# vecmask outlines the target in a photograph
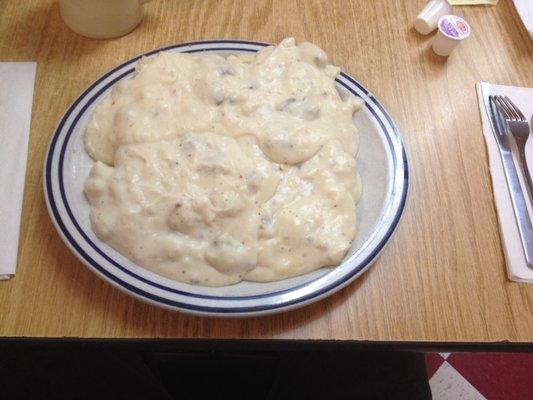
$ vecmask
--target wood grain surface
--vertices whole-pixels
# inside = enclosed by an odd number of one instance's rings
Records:
[[[56,2],[0,0],[0,61],[38,61],[17,273],[14,279],[0,283],[0,337],[249,338],[491,342],[496,341],[533,342],[533,286],[507,281],[474,85],[479,80],[508,85],[533,86],[533,45],[510,0],[503,0],[495,7],[455,8],[471,24],[473,33],[447,60],[434,55],[429,47],[433,36],[419,36],[410,25],[425,0],[305,1],[155,0],[145,6],[146,18],[136,30],[120,39],[100,41],[83,38],[69,30],[62,22]],[[136,55],[164,45],[209,38],[235,38],[276,42],[287,36],[312,41],[326,50],[333,62],[358,78],[385,103],[400,128],[409,154],[412,180],[408,205],[398,231],[375,265],[362,277],[338,293],[315,304],[279,315],[245,319],[223,319],[201,318],[161,310],[129,297],[95,276],[72,255],[57,234],[48,215],[42,189],[42,169],[46,148],[56,123],[71,102],[94,80],[116,65]]]

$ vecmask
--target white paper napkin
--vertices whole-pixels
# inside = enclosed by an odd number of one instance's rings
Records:
[[[492,94],[499,94],[508,96],[524,114],[530,123],[533,112],[533,88],[526,88],[495,85],[484,82],[478,82],[476,86],[478,97],[484,137],[487,145],[494,197],[499,221],[503,247],[506,260],[508,278],[513,281],[533,282],[533,270],[527,267],[524,254],[521,246],[518,229],[513,210],[506,180],[498,147],[489,119],[488,96]],[[533,166],[533,138],[529,139],[526,148],[526,156],[531,170]],[[526,194],[526,203],[530,203]]]
[[[14,275],[16,270],[20,223],[25,177],[30,123],[36,67],[36,62],[0,62],[0,280],[8,279]]]
[[[528,32],[531,39],[533,40],[533,0],[514,0],[515,7],[520,17]]]

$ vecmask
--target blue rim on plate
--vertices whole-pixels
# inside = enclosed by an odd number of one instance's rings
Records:
[[[107,73],[95,82],[69,107],[56,128],[48,147],[44,168],[44,188],[46,201],[51,218],[60,235],[72,252],[89,268],[115,286],[140,299],[165,308],[203,315],[230,316],[247,316],[273,313],[298,307],[318,300],[346,286],[369,267],[388,242],[400,220],[406,201],[409,181],[407,157],[398,129],[385,109],[373,95],[352,77],[342,71],[335,82],[352,95],[363,98],[366,109],[379,127],[389,149],[392,161],[392,187],[388,204],[380,222],[369,239],[351,256],[340,265],[324,275],[286,289],[253,295],[224,296],[199,293],[189,285],[178,282],[171,282],[152,273],[139,273],[139,268],[132,268],[122,264],[101,248],[82,227],[74,215],[65,188],[65,156],[68,151],[67,146],[80,119],[114,84],[133,75],[136,61],[142,57],[154,55],[161,51],[234,53],[255,52],[270,44],[237,40],[212,40],[172,45],[149,52],[125,62]]]

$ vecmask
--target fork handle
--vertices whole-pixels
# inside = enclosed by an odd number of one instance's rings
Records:
[[[509,187],[509,192],[515,216],[519,231],[520,240],[524,253],[527,266],[531,269],[533,269],[533,228],[531,220],[528,213],[523,192],[520,183],[511,152],[502,150],[501,153],[503,167]]]
[[[526,185],[527,186],[527,190],[529,197],[530,204],[533,208],[533,183],[530,172],[528,166],[525,150],[525,144],[518,146],[518,153],[521,166]]]

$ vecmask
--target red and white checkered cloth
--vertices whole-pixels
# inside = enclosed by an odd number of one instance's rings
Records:
[[[533,353],[427,353],[426,362],[433,399],[438,400],[458,399],[473,400],[485,399],[492,400],[520,400],[533,398]]]

